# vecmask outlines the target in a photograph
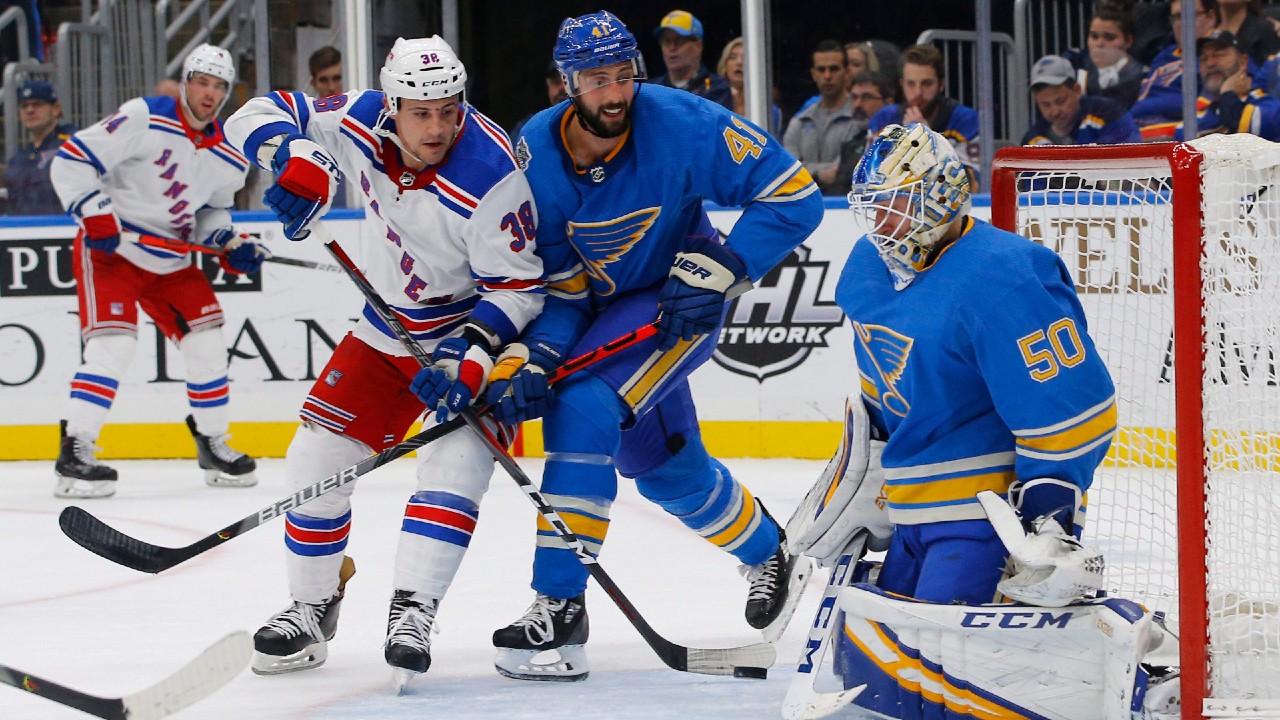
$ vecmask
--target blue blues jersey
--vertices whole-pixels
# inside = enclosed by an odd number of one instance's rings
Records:
[[[655,85],[637,85],[629,130],[612,154],[587,170],[578,170],[566,148],[565,133],[576,112],[567,101],[539,113],[524,126],[515,153],[532,187],[539,214],[538,254],[543,258],[548,280],[548,299],[542,314],[533,322],[525,342],[538,342],[564,355],[598,313],[629,293],[659,285],[667,279],[673,259],[705,221],[704,200],[745,209],[724,244],[743,262],[751,279],[758,280],[812,232],[822,218],[822,200],[810,175],[777,141],[752,123],[711,102],[686,92]]]
[[[855,244],[839,281],[835,298],[852,322],[862,397],[874,424],[889,435],[882,457],[890,517],[895,523],[908,525],[986,518],[974,495],[982,489],[1005,493],[1014,481],[1051,477],[1088,489],[1094,471],[1108,449],[1116,425],[1115,386],[1087,331],[1085,316],[1066,268],[1054,251],[970,217],[965,232],[903,291],[894,290],[893,280],[872,243],[864,238]]]
[[[974,171],[978,170],[980,163],[980,137],[979,118],[976,110],[944,96],[938,96],[926,111],[929,127],[947,138],[955,148],[961,162]],[[873,115],[868,124],[868,135],[874,138],[882,129],[890,124],[903,124],[907,105],[894,103],[883,107]]]
[[[1062,144],[1109,144],[1141,142],[1141,134],[1131,115],[1119,104],[1107,97],[1081,96],[1072,134]],[[1045,118],[1039,118],[1023,137],[1022,145],[1055,144],[1051,125]]]

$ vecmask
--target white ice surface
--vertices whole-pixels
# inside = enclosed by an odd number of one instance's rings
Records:
[[[815,572],[766,681],[683,674],[666,668],[594,582],[589,589],[591,676],[581,683],[531,683],[502,678],[492,667],[491,631],[519,617],[532,599],[529,583],[535,510],[519,488],[497,467],[469,553],[439,615],[440,632],[433,641],[431,670],[396,698],[381,650],[391,586],[392,560],[404,503],[413,491],[413,459],[402,459],[362,479],[355,494],[353,529],[348,551],[357,563],[326,666],[285,676],[259,677],[246,670],[221,691],[173,717],[191,720],[516,719],[776,719],[826,575]],[[52,462],[0,462],[0,663],[94,694],[117,697],[138,690],[170,674],[212,642],[233,629],[254,630],[288,603],[281,522],[276,520],[155,577],[115,565],[78,547],[58,530],[57,515],[66,502],[53,498]],[[633,482],[622,480],[601,564],[660,634],[682,645],[709,647],[744,645],[761,639],[741,618],[746,589],[734,559],[702,540],[636,493]],[[256,489],[208,489],[194,461],[115,461],[121,479],[116,497],[79,503],[118,529],[150,543],[184,546],[285,496],[282,460],[261,461]],[[819,461],[729,459],[725,463],[783,522],[823,467]],[[0,685],[0,718],[60,719],[88,716]],[[538,481],[541,460],[520,460],[521,466]]]

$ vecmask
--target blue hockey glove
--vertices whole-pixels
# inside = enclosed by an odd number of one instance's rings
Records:
[[[1027,529],[1031,531],[1037,520],[1050,516],[1059,523],[1067,534],[1071,535],[1074,530],[1074,516],[1080,502],[1080,490],[1072,483],[1054,478],[1037,478],[1015,484],[1010,493]]]
[[[705,239],[689,251],[677,253],[666,281],[659,296],[659,311],[656,340],[660,350],[671,350],[679,340],[688,341],[711,332],[720,324],[727,302],[727,292],[735,283],[747,277],[745,265],[727,248],[710,239]]]
[[[236,274],[252,274],[257,272],[265,260],[271,255],[265,247],[253,241],[249,234],[230,227],[216,229],[209,237],[206,243],[222,250],[219,260],[224,270]]]
[[[427,406],[428,411],[436,411],[438,423],[446,421],[450,414],[455,414],[470,406],[485,390],[494,363],[484,348],[461,337],[451,337],[443,340],[438,344],[431,357],[432,364],[418,371],[410,385],[411,391]]]
[[[271,169],[275,176],[275,182],[264,194],[264,203],[274,211],[284,226],[284,234],[291,240],[302,240],[310,234],[309,225],[324,213],[331,203],[336,192],[339,175],[338,165],[328,151],[304,135],[293,134],[286,137],[275,152],[271,162]]]
[[[554,400],[554,389],[548,384],[548,373],[559,364],[559,358],[554,351],[539,344],[531,348],[522,343],[513,343],[506,348],[498,358],[495,366],[489,377],[490,387],[484,399],[494,417],[503,422],[513,424],[541,417],[549,410]]]

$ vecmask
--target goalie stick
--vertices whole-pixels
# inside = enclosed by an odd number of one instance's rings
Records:
[[[247,632],[237,631],[222,638],[176,672],[152,686],[119,698],[97,697],[0,664],[0,681],[34,695],[106,720],[157,720],[192,705],[224,686],[247,665],[252,653],[252,642]]]
[[[776,658],[776,649],[770,642],[730,648],[708,649],[686,647],[669,641],[654,630],[599,563],[588,551],[499,441],[484,426],[472,408],[466,408],[453,420],[462,419],[488,447],[494,457],[526,494],[541,515],[550,525],[663,662],[674,670],[693,673],[763,679]],[[407,350],[425,367],[431,364],[425,351],[411,336],[381,297],[321,223],[317,223],[320,238],[326,239],[325,245],[364,295],[370,306],[393,331]],[[656,331],[656,324],[646,326]]]
[[[178,239],[130,232],[122,232],[122,239],[131,242],[136,242],[147,246],[179,252],[196,252],[214,256],[221,256],[225,254],[213,247],[192,243]],[[263,261],[279,264],[338,273],[344,272],[339,266],[325,263],[268,254]]]
[[[835,616],[839,593],[843,588],[851,586],[855,580],[855,565],[865,552],[867,532],[863,530],[852,538],[832,568],[830,577],[811,626],[805,647],[799,660],[796,672],[789,685],[782,706],[782,717],[786,720],[813,720],[830,715],[845,707],[859,695],[866,686],[862,685],[848,690],[824,693],[816,691],[816,679],[832,640],[832,622]]]
[[[464,425],[463,418],[455,417],[442,424],[434,426],[276,502],[189,545],[175,548],[152,544],[129,536],[108,525],[87,511],[74,505],[64,508],[59,518],[59,526],[69,538],[89,551],[116,563],[146,573],[158,573],[182,563],[312,500],[347,484],[362,476],[407,454]],[[571,374],[654,335],[657,326],[649,324],[567,361],[549,376],[548,383],[554,383]]]

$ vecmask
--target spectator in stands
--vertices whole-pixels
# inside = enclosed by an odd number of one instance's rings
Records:
[[[904,124],[923,122],[930,128],[943,135],[954,145],[961,162],[971,170],[971,188],[977,192],[977,171],[980,164],[978,115],[977,111],[943,95],[944,61],[941,52],[933,45],[912,45],[902,52],[900,85],[904,101],[885,106],[871,118],[868,130],[871,136],[876,136],[886,126],[893,123]]]
[[[872,45],[868,42],[861,42],[849,42],[844,44],[847,60],[847,89],[851,91],[853,78],[866,71],[880,72],[880,66],[878,58]]]
[[[674,10],[666,14],[654,32],[661,48],[666,73],[652,81],[656,84],[683,89],[718,103],[731,110],[733,106],[732,93],[728,82],[723,76],[712,73],[702,64],[703,40],[703,27],[701,22],[689,12],[682,10]]]
[[[1030,81],[1030,90],[1041,118],[1028,131],[1022,141],[1024,145],[1039,145],[1110,144],[1140,141],[1141,137],[1137,126],[1126,110],[1113,100],[1103,97],[1084,95],[1076,78],[1076,72],[1069,61],[1060,56],[1050,55],[1042,58],[1033,66]]]
[[[564,79],[556,66],[554,61],[550,61],[544,77],[549,107],[568,99],[568,95]],[[516,123],[509,135],[513,139],[518,137],[525,124],[536,114],[541,111],[541,108],[527,115]]]
[[[1254,81],[1249,71],[1250,59],[1241,40],[1229,31],[1220,30],[1197,41],[1201,94],[1198,100],[1197,126],[1200,135],[1215,133],[1251,133],[1273,141],[1280,140],[1280,100],[1261,89],[1254,89]],[[1175,139],[1184,139],[1180,123],[1174,135]]]
[[[1143,132],[1144,139],[1158,139],[1150,136],[1144,128],[1157,125],[1165,126],[1179,121],[1182,116],[1181,82],[1183,65],[1180,33],[1174,32],[1172,41],[1151,62],[1151,68],[1141,87],[1138,102],[1129,110]],[[1196,0],[1195,32],[1198,39],[1210,34],[1220,21],[1220,10],[1216,0]],[[1181,27],[1183,0],[1172,0],[1169,17],[1171,28],[1175,30]]]
[[[784,148],[802,162],[825,195],[845,195],[848,191],[848,178],[836,177],[841,148],[846,142],[866,134],[867,118],[856,119],[852,100],[846,86],[847,59],[844,46],[835,40],[824,40],[817,45],[812,53],[811,77],[818,89],[819,101],[798,112],[790,121],[783,139]]]
[[[18,89],[19,119],[25,133],[15,152],[8,160],[3,172],[8,196],[8,212],[13,215],[63,215],[64,210],[50,180],[50,164],[62,144],[76,131],[70,124],[58,122],[62,116],[62,109],[54,88],[50,83],[39,80],[30,80],[23,83]]]
[[[340,94],[344,91],[343,84],[342,55],[340,51],[332,46],[325,46],[318,49],[310,55],[308,62],[311,77],[309,82],[310,88],[314,90],[314,97],[322,99]]]
[[[887,76],[879,72],[865,71],[856,76],[852,81],[850,94],[854,105],[854,119],[868,122],[882,108],[893,100],[895,87]],[[835,175],[836,179],[848,182],[865,149],[870,137],[867,133],[863,133],[841,146],[839,163]]]
[[[153,96],[165,96],[177,99],[180,95],[180,86],[177,80],[170,78],[165,78],[157,82],[153,90]]]
[[[737,37],[730,41],[723,50],[717,68],[717,73],[725,77],[729,84],[733,100],[732,110],[739,115],[746,116],[744,85],[745,78],[744,63],[745,46],[743,37]],[[781,111],[776,103],[770,103],[768,132],[776,137],[781,135]]]
[[[1261,13],[1261,0],[1218,0],[1221,16],[1218,28],[1232,32],[1239,46],[1244,49],[1249,58],[1258,65],[1265,63],[1270,56],[1280,51],[1280,39],[1270,21]]]
[[[1086,96],[1111,98],[1126,110],[1136,103],[1146,71],[1142,64],[1128,53],[1134,41],[1134,26],[1129,12],[1121,6],[1102,4],[1095,11],[1090,24],[1087,42],[1087,52],[1074,48],[1063,53],[1078,72],[1078,78]]]

